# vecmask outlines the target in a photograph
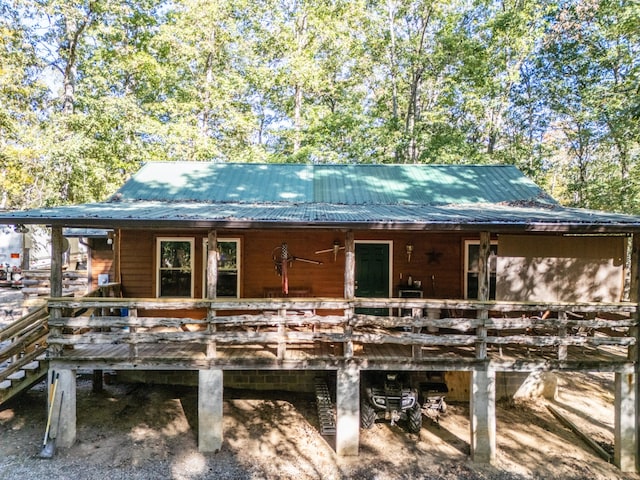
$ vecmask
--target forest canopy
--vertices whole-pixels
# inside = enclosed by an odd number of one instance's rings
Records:
[[[514,164],[565,205],[640,214],[640,3],[621,0],[366,0],[3,0],[0,4],[0,208],[24,208],[103,200],[144,162],[183,160],[234,162],[391,163],[470,164]]]

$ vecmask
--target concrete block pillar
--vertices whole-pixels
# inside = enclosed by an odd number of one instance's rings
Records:
[[[614,463],[624,472],[638,472],[637,462],[638,442],[636,426],[636,375],[632,373],[624,373],[616,372],[615,377],[615,411],[614,420],[615,424],[614,431]]]
[[[483,463],[491,463],[495,460],[496,452],[496,420],[495,397],[495,371],[486,369],[472,372],[471,379],[470,419],[471,439],[470,443],[471,447],[471,457],[474,462]]]
[[[58,383],[57,385],[50,430],[50,438],[56,438],[56,446],[63,448],[69,448],[75,443],[76,437],[76,371],[68,369],[56,369],[54,374],[58,375]],[[52,369],[49,373],[50,378],[54,373]]]
[[[198,443],[199,451],[204,452],[216,452],[221,449],[223,437],[223,372],[221,369],[199,370],[198,403]]]
[[[348,364],[338,369],[337,374],[336,397],[336,451],[339,456],[357,456],[359,449],[360,407],[360,372],[358,367],[352,364]]]

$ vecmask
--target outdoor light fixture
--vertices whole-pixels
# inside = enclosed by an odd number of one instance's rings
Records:
[[[412,242],[408,242],[406,245],[406,250],[407,260],[410,264],[411,261],[411,257],[414,249]]]

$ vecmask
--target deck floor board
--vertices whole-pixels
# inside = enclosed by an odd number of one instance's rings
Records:
[[[174,365],[176,369],[191,369],[218,363],[238,369],[245,367],[250,368],[257,364],[270,365],[270,368],[284,368],[293,364],[301,366],[328,363],[332,365],[345,360],[342,356],[342,344],[318,342],[287,344],[283,360],[277,358],[278,345],[217,345],[215,356],[207,359],[205,345],[194,343],[181,343],[138,344],[134,351],[128,344],[109,344],[79,345],[64,348],[60,354],[50,357],[52,361],[78,365],[89,364],[98,369],[100,364],[108,368],[112,364],[128,365],[132,368],[151,368],[161,365],[164,369]],[[396,364],[418,365],[422,362],[441,362],[445,364],[453,362],[472,362],[477,360],[474,346],[452,347],[425,346],[421,348],[421,359],[413,359],[411,346],[387,344],[355,344],[354,349],[354,359],[365,364],[382,365],[387,361]],[[556,348],[548,347],[534,349],[509,345],[502,348],[490,348],[487,356],[488,360],[506,364],[510,362],[544,366],[558,360]],[[583,366],[585,370],[594,363],[621,365],[628,361],[624,349],[573,347],[568,349],[567,360]]]

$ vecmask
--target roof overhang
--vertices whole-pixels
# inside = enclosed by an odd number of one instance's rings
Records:
[[[581,233],[640,233],[640,217],[621,214],[544,205],[471,204],[437,205],[396,204],[392,205],[367,204],[363,205],[270,203],[260,204],[235,203],[163,202],[140,201],[136,202],[109,202],[19,211],[0,212],[0,223],[14,224],[39,224],[51,226],[100,229],[171,229],[180,228],[203,229],[278,229],[315,228],[375,230],[449,231],[536,232]]]

